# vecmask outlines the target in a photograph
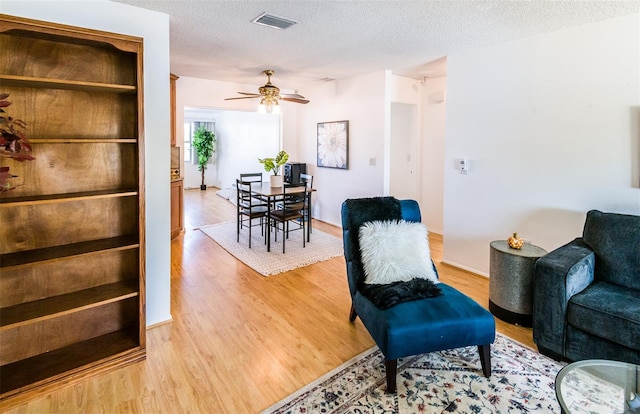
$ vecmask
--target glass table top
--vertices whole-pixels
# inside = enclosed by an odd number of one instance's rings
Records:
[[[600,414],[627,413],[640,414],[640,366],[616,361],[602,360],[584,360],[567,365],[558,373],[555,383],[556,394],[563,413],[582,413],[587,414],[596,413]]]

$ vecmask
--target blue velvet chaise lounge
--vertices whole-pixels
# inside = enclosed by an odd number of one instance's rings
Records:
[[[470,346],[478,346],[483,374],[487,377],[491,375],[490,346],[495,340],[495,320],[489,312],[473,300],[445,283],[437,283],[442,295],[399,303],[386,309],[380,309],[362,293],[364,274],[359,242],[359,229],[365,223],[374,221],[401,220],[412,222],[421,222],[421,215],[418,203],[413,200],[400,200],[390,197],[347,199],[342,205],[342,219],[344,251],[346,262],[348,284],[352,300],[350,319],[353,323],[358,315],[385,357],[387,393],[396,393],[397,359],[404,357],[448,349]],[[437,274],[434,264],[428,257],[429,264]]]

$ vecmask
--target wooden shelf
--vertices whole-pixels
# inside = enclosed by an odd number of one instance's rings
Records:
[[[0,401],[33,390],[70,382],[85,375],[95,375],[145,358],[145,230],[144,153],[143,38],[135,37],[0,14],[0,71],[0,83],[12,104],[5,113],[25,123],[35,159],[27,162],[7,162],[16,188],[0,195],[0,212],[3,222],[0,232],[0,315]]]
[[[118,237],[81,242],[65,245],[6,254],[0,256],[0,268],[6,268],[47,261],[59,260],[68,257],[110,250],[119,250],[139,247],[137,235],[119,236]]]
[[[134,138],[89,138],[85,139],[79,138],[30,138],[29,141],[30,144],[75,144],[98,143],[108,143],[131,144],[136,144],[138,141]]]
[[[118,331],[81,342],[0,367],[0,390],[1,394],[18,393],[21,389],[29,386],[33,387],[37,386],[38,382],[57,377],[70,376],[77,373],[78,368],[109,359],[114,359],[120,357],[122,353],[138,348],[141,344],[136,340],[137,332],[137,327],[132,327],[131,332],[123,331]],[[139,353],[128,356],[132,360],[144,359],[144,352],[139,350]]]
[[[34,77],[0,74],[0,81],[3,85],[8,86],[42,88],[55,89],[76,90],[90,92],[125,93],[134,94],[137,90],[136,86],[130,85],[109,84],[93,82],[65,80],[59,79],[38,78]]]
[[[138,191],[126,190],[103,190],[101,191],[95,191],[71,193],[44,195],[30,196],[10,197],[0,198],[0,207],[7,207],[19,205],[26,205],[45,204],[95,199],[122,197],[138,196]]]
[[[73,312],[78,312],[92,307],[96,307],[116,301],[138,296],[137,280],[132,282],[122,282],[109,284],[62,295],[47,298],[22,304],[1,308],[0,332],[6,329],[11,329],[23,325],[61,316]]]

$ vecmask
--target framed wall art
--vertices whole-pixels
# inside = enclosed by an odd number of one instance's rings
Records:
[[[334,121],[332,122],[323,122],[317,124],[317,167],[344,169],[348,169],[348,145],[349,121]]]

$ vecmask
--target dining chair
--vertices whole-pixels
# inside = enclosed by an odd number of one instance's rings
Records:
[[[262,182],[262,175],[261,171],[256,173],[241,173],[240,176],[240,180],[245,182],[249,181],[254,182]]]
[[[254,185],[262,185],[262,172],[257,172],[255,173],[240,173],[240,180],[244,182],[250,182]],[[266,202],[262,199],[258,197],[257,199],[254,195],[254,203],[253,201],[254,206],[261,205],[265,205],[266,207]]]
[[[307,188],[312,188],[313,186],[313,175],[302,173],[300,175],[300,181],[301,183],[305,183],[307,186]]]
[[[259,219],[259,225],[261,226],[261,235],[265,236],[264,220],[267,216],[267,205],[254,198],[251,190],[251,186],[262,182],[250,181],[243,181],[236,178],[237,208],[237,242],[239,242],[239,237],[241,228],[248,227],[249,239],[249,248],[251,248],[251,228],[258,225],[253,223],[255,219]]]
[[[303,214],[304,218],[307,223],[307,233],[310,233],[311,228],[310,225],[310,219],[308,214],[310,201],[310,192],[308,191],[303,194],[301,193],[298,197],[299,199],[304,201],[304,205]],[[300,175],[299,184],[303,184],[306,186],[307,190],[311,190],[313,187],[313,176],[308,174],[301,173]],[[282,208],[283,205],[281,201],[276,204],[276,208]],[[307,237],[307,241],[309,241],[309,237]]]
[[[302,233],[303,247],[306,247],[305,224],[303,213],[306,190],[306,184],[290,184],[284,183],[282,191],[282,196],[281,207],[270,211],[269,220],[274,220],[275,234],[275,238],[276,242],[279,228],[278,224],[282,224],[283,237],[283,255],[285,252],[286,238],[288,238],[290,229],[288,225],[292,222],[298,226],[295,230],[301,229]],[[301,197],[300,187],[305,189]]]
[[[311,192],[307,191],[305,194],[305,205],[303,211],[304,218],[306,222],[307,228],[307,241],[309,241],[309,236],[312,231],[311,217],[310,214]],[[300,182],[306,184],[307,190],[311,190],[313,187],[313,175],[301,173],[300,176]]]

